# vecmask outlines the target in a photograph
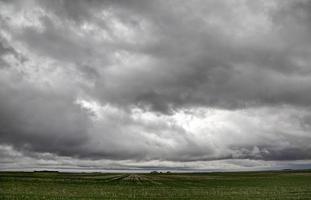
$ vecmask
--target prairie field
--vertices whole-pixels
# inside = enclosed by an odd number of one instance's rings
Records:
[[[169,200],[182,199],[200,200],[204,199],[213,200],[284,200],[288,199],[303,200],[311,199],[311,171],[273,171],[269,172],[245,172],[201,173],[163,173],[151,174],[147,173],[127,174],[97,173],[71,173],[49,172],[0,172],[0,200],[37,200],[41,199],[52,200],[72,200],[76,199],[85,200],[100,199],[107,200],[130,199],[146,199],[150,200],[163,199]]]

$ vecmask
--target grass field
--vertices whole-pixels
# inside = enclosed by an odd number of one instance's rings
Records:
[[[199,200],[203,199],[216,200],[254,199],[261,200],[267,199],[271,200],[302,199],[311,199],[311,171],[286,171],[281,172],[247,172],[225,173],[203,173],[181,174],[169,173],[171,174],[129,174],[75,173],[57,173],[37,172],[33,173],[19,172],[0,172],[0,200],[11,199],[25,199],[34,200],[41,199],[54,200],[77,199],[101,199],[105,200],[122,199],[146,199],[150,200],[163,199],[190,199]]]

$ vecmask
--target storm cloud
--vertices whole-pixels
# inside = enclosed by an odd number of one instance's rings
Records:
[[[311,0],[275,0],[269,1],[233,0],[155,1],[133,0],[128,1],[64,0],[54,1],[16,0],[0,2],[0,169],[32,168],[105,169],[148,169],[161,168],[189,170],[193,169],[232,170],[254,168],[258,169],[309,166],[311,158],[311,15]]]

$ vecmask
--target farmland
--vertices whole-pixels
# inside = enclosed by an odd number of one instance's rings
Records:
[[[178,199],[190,199],[229,200],[241,199],[272,200],[299,199],[303,200],[311,199],[311,171],[304,171],[255,172],[215,173],[185,173],[129,174],[95,173],[69,173],[47,172],[0,172],[0,200],[23,200],[27,199],[32,200],[44,199],[51,200],[69,200],[78,199],[82,200],[95,199],[115,200],[120,199],[146,199],[150,200],[163,199],[169,200]]]

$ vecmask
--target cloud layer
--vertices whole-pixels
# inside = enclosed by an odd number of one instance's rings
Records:
[[[158,1],[131,0],[127,1],[89,1],[75,0],[51,1],[0,1],[0,155],[0,169],[12,169],[17,163],[15,156],[21,156],[23,165],[27,168],[37,161],[46,160],[45,167],[78,166],[83,165],[91,167],[101,165],[105,168],[124,168],[165,167],[178,169],[182,166],[193,169],[233,169],[257,166],[275,168],[299,161],[305,165],[311,158],[311,103],[311,25],[311,2],[307,0],[289,1],[280,0],[266,1],[231,0]]]

